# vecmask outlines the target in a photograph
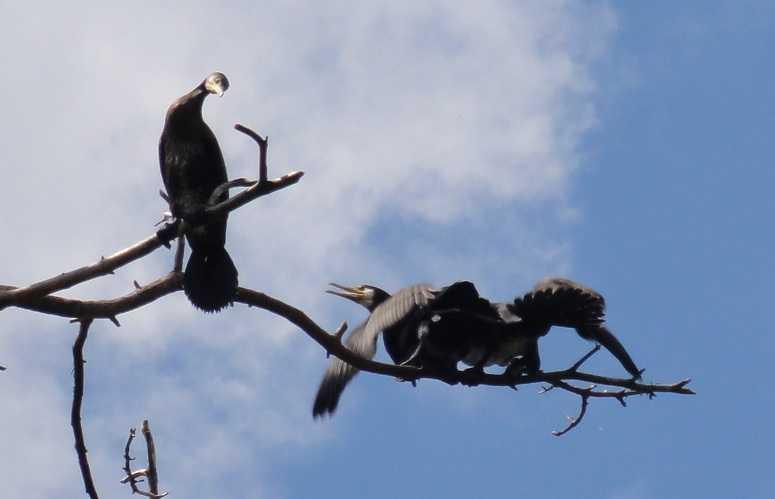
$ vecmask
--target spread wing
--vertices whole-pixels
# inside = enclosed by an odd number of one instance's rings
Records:
[[[544,279],[535,285],[533,290],[508,305],[511,312],[522,318],[526,323],[547,328],[554,325],[574,328],[581,337],[598,342],[617,358],[625,369],[635,377],[640,377],[640,371],[625,348],[613,333],[605,327],[605,300],[598,292],[568,279],[552,277]]]
[[[604,320],[605,301],[599,293],[591,289],[567,279],[559,278],[546,278],[537,283],[533,290],[521,297],[516,298],[509,308],[526,322],[531,323],[539,323],[576,328],[588,325],[601,324]]]
[[[418,284],[403,289],[393,295],[375,309],[366,321],[359,325],[346,339],[345,345],[356,354],[367,359],[372,359],[376,353],[376,346],[379,335],[385,330],[394,326],[428,304],[433,297],[430,285],[424,284]],[[318,417],[335,412],[340,397],[347,385],[358,372],[356,368],[337,358],[333,358],[322,379],[313,406],[313,416]]]

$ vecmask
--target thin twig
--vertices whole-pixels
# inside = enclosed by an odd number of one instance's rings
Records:
[[[211,195],[208,200],[207,205],[212,205],[217,204],[219,198],[226,192],[230,189],[236,187],[250,187],[256,184],[258,181],[254,180],[250,180],[246,178],[238,178],[227,182],[219,186],[215,189]]]
[[[575,363],[571,366],[570,370],[574,371],[578,371],[579,368],[591,357],[601,349],[601,344],[596,344],[592,350],[583,356]]]
[[[575,417],[568,417],[569,423],[567,427],[562,430],[556,431],[552,431],[552,435],[559,437],[567,433],[577,426],[581,422],[587,411],[589,395],[581,395],[581,406],[579,414]],[[589,390],[591,391],[591,387]]]
[[[86,491],[91,499],[98,499],[98,495],[93,480],[88,460],[81,420],[81,409],[83,397],[84,383],[84,367],[83,350],[88,334],[88,330],[92,320],[90,319],[81,319],[80,324],[79,333],[73,345],[74,377],[74,393],[71,414],[71,425],[73,428],[75,443],[75,447]]]
[[[261,136],[249,128],[239,124],[235,124],[234,128],[238,131],[247,135],[253,139],[259,145],[259,182],[266,182],[268,177],[268,167],[267,163],[268,145],[269,137],[262,138]]]

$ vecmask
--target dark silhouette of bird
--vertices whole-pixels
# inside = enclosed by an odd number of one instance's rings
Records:
[[[329,290],[327,292],[353,300],[368,309],[371,315],[350,333],[344,343],[346,347],[359,356],[369,359],[373,358],[376,352],[376,345],[379,335],[384,332],[383,339],[387,351],[395,363],[399,364],[408,357],[417,346],[416,334],[413,330],[413,325],[422,317],[416,316],[433,297],[430,285],[420,284],[407,287],[392,295],[377,287],[365,285],[354,288],[331,284],[342,291]],[[333,358],[321,382],[313,407],[313,417],[319,417],[325,414],[333,414],[338,404],[339,399],[347,384],[358,373],[357,369],[337,358]]]
[[[184,272],[183,286],[186,295],[194,306],[206,312],[217,312],[232,302],[237,288],[237,270],[225,248],[227,216],[205,217],[204,210],[214,190],[227,181],[226,167],[217,139],[202,117],[202,108],[205,98],[210,94],[221,96],[230,86],[225,74],[214,72],[193,90],[179,98],[169,106],[159,144],[159,154],[162,178],[169,198],[172,215],[177,218],[182,218],[187,224],[186,238],[192,251]],[[220,202],[228,198],[228,192],[224,192],[216,201]]]
[[[547,334],[552,326],[561,326],[575,329],[578,335],[584,339],[596,342],[608,350],[634,378],[639,378],[642,373],[619,340],[605,325],[605,300],[601,294],[590,288],[565,278],[551,277],[539,281],[531,291],[507,304],[493,304],[499,314],[506,323],[519,325],[521,329],[537,339]],[[525,370],[529,373],[541,369],[537,346],[533,351],[524,353]]]
[[[509,303],[493,303],[481,297],[472,282],[461,281],[437,290],[426,284],[418,284],[401,290],[392,296],[377,287],[366,285],[351,288],[334,284],[340,291],[327,291],[365,306],[371,313],[368,319],[351,333],[344,343],[357,354],[370,359],[375,355],[377,338],[381,332],[385,346],[394,363],[429,368],[442,372],[456,370],[460,361],[478,370],[491,365],[505,366],[513,375],[530,374],[540,371],[538,339],[548,333],[552,326],[573,327],[581,337],[598,342],[612,353],[632,376],[639,377],[640,371],[619,341],[604,325],[604,299],[598,292],[567,279],[548,278],[539,282],[533,290]],[[341,394],[358,370],[338,359],[333,359],[324,375],[313,406],[313,416],[317,417],[335,412]]]

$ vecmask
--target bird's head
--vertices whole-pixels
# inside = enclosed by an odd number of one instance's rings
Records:
[[[219,72],[214,72],[205,79],[203,83],[204,88],[208,93],[215,94],[221,97],[229,87],[229,82],[226,76]]]
[[[345,298],[355,302],[366,308],[371,312],[379,305],[390,297],[390,294],[383,290],[374,286],[364,284],[354,287],[343,286],[335,283],[328,283],[333,287],[337,288],[337,290],[326,290],[327,293]]]

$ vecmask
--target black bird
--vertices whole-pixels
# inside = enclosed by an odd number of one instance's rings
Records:
[[[202,117],[202,106],[205,98],[210,94],[221,96],[230,87],[226,75],[216,72],[211,74],[198,86],[172,103],[168,109],[159,145],[159,154],[162,178],[170,200],[172,216],[184,219],[188,225],[186,236],[192,251],[184,273],[184,290],[192,305],[206,312],[217,312],[232,302],[237,288],[237,270],[225,248],[227,216],[204,219],[203,211],[213,191],[227,181],[226,167],[217,139]],[[217,202],[228,199],[228,192],[224,192]]]
[[[493,304],[499,314],[506,323],[520,324],[521,328],[536,339],[547,334],[552,326],[562,326],[575,329],[578,335],[587,340],[595,341],[607,349],[634,378],[639,378],[642,373],[619,340],[605,325],[605,301],[602,295],[592,289],[568,279],[555,277],[550,277],[539,281],[531,291],[508,304]],[[541,368],[537,345],[533,351],[525,352],[523,361],[526,372],[534,372]]]
[[[541,367],[537,339],[546,334],[553,325],[573,327],[582,338],[597,341],[612,353],[633,376],[638,377],[641,373],[620,342],[604,325],[604,300],[599,293],[567,279],[547,278],[538,283],[532,291],[510,303],[492,303],[480,297],[474,285],[464,280],[436,291],[427,285],[417,285],[402,289],[392,297],[381,289],[367,285],[352,288],[336,285],[341,291],[327,291],[361,304],[372,312],[369,318],[350,335],[345,343],[359,355],[372,359],[376,350],[376,338],[382,332],[386,348],[394,363],[454,371],[460,361],[479,369],[495,364],[508,367],[509,371],[516,374],[537,372]],[[335,358],[324,375],[313,408],[313,416],[333,413],[342,391],[358,370]],[[365,345],[369,348],[353,348]]]
[[[433,297],[430,285],[418,284],[403,289],[392,296],[380,288],[366,285],[352,288],[331,284],[343,291],[330,290],[327,292],[353,300],[368,309],[370,313],[369,317],[352,331],[345,341],[345,345],[356,354],[367,359],[373,358],[376,352],[376,344],[379,334],[384,332],[383,339],[387,351],[395,363],[399,364],[408,358],[418,345],[416,333],[413,328],[421,318],[422,310]],[[325,414],[333,414],[338,404],[339,399],[347,384],[359,372],[356,368],[334,357],[323,377],[313,407],[313,416],[317,418]]]

